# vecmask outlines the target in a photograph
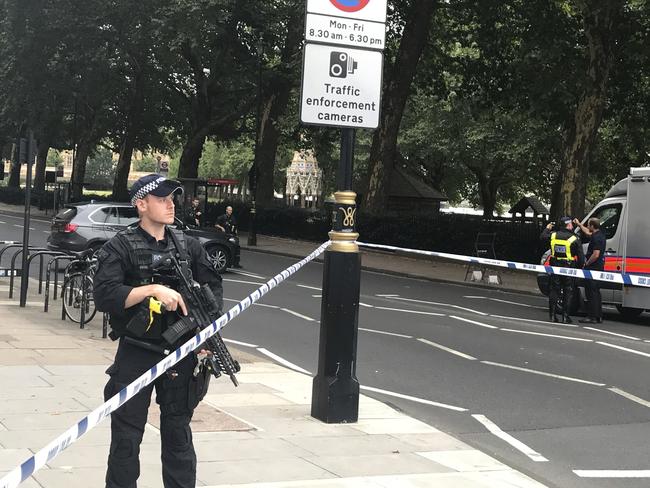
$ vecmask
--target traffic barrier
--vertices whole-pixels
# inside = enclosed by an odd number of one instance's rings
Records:
[[[561,267],[545,265],[539,265],[509,261],[492,259],[438,252],[367,243],[357,242],[359,246],[368,248],[393,251],[400,251],[409,253],[441,258],[468,263],[477,264],[544,274],[557,275],[614,283],[631,286],[650,287],[650,275],[644,276],[632,274],[607,271],[594,271],[583,269]]]
[[[281,272],[246,297],[227,312],[143,374],[58,437],[4,476],[0,481],[0,488],[15,488],[86,433],[96,426],[118,408],[134,396],[143,388],[149,385],[191,352],[196,349],[210,337],[216,334],[232,320],[304,266],[324,252],[330,243],[326,242],[304,259]]]

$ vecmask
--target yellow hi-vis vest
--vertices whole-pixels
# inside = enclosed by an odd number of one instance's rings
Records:
[[[567,239],[557,239],[557,232],[553,232],[551,235],[551,254],[554,259],[558,260],[573,261],[577,259],[577,256],[573,256],[571,252],[571,245],[577,240],[577,236],[574,235]]]

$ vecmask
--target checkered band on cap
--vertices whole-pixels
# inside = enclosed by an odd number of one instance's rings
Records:
[[[156,189],[167,178],[163,177],[159,177],[159,178],[146,184],[136,192],[131,201],[132,206],[136,206],[135,205],[136,200],[144,198],[147,195],[152,191]]]

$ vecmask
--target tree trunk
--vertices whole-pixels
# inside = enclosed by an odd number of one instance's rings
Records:
[[[275,163],[280,134],[277,127],[277,121],[287,109],[292,84],[279,82],[273,84],[275,88],[270,93],[266,93],[261,103],[259,119],[258,138],[256,146],[255,162],[257,174],[256,201],[262,205],[271,205],[274,200],[274,177]]]
[[[73,163],[73,167],[71,179],[71,199],[76,202],[81,201],[83,197],[83,188],[85,177],[87,161],[93,149],[94,145],[86,141],[78,143]]]
[[[116,171],[112,190],[112,198],[116,201],[129,201],[128,182],[128,178],[130,171],[131,162],[134,149],[134,138],[132,133],[127,133],[121,146],[120,149],[119,157],[115,171]]]
[[[184,146],[179,165],[178,178],[198,178],[198,168],[205,141],[210,131],[204,127],[193,134]]]
[[[622,6],[622,0],[587,0],[579,3],[582,10],[584,31],[588,42],[589,62],[585,87],[580,97],[568,137],[557,202],[559,209],[554,209],[553,214],[561,213],[566,215],[583,216],[589,167],[589,158],[602,120],[602,116],[606,101],[608,79],[614,61],[613,50],[615,44],[614,31]]]
[[[131,162],[136,142],[141,131],[141,114],[144,109],[145,100],[144,91],[144,74],[138,69],[134,75],[134,79],[133,90],[131,94],[128,115],[126,122],[125,132],[119,150],[119,157],[116,168],[112,191],[112,198],[117,201],[129,201],[128,182],[128,177],[130,172]]]
[[[483,219],[485,220],[493,217],[496,206],[499,185],[494,178],[485,174],[477,174],[477,180],[479,189],[479,193],[483,210]]]
[[[35,174],[33,187],[34,193],[42,193],[45,189],[45,177],[47,157],[50,146],[49,140],[43,137],[38,141],[37,158],[35,169]]]
[[[386,209],[388,198],[388,187],[395,161],[395,157],[397,150],[397,139],[405,106],[408,98],[419,60],[428,41],[431,21],[437,2],[433,0],[413,0],[409,14],[409,18],[404,28],[400,46],[383,97],[383,108],[379,128],[374,135],[369,160],[369,175],[368,188],[365,198],[366,210],[373,213],[381,213]]]

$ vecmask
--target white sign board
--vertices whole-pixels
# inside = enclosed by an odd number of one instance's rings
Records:
[[[372,21],[382,23],[386,23],[387,7],[387,0],[307,0],[307,12],[332,16],[337,16],[360,20]]]
[[[386,35],[385,24],[360,20],[341,18],[308,13],[306,17],[306,22],[305,39],[308,41],[319,42],[363,48],[383,50],[385,46],[385,41]]]
[[[307,43],[304,50],[304,58],[300,118],[303,123],[308,124],[340,127],[376,129],[379,124],[382,82],[383,57],[382,52]]]

